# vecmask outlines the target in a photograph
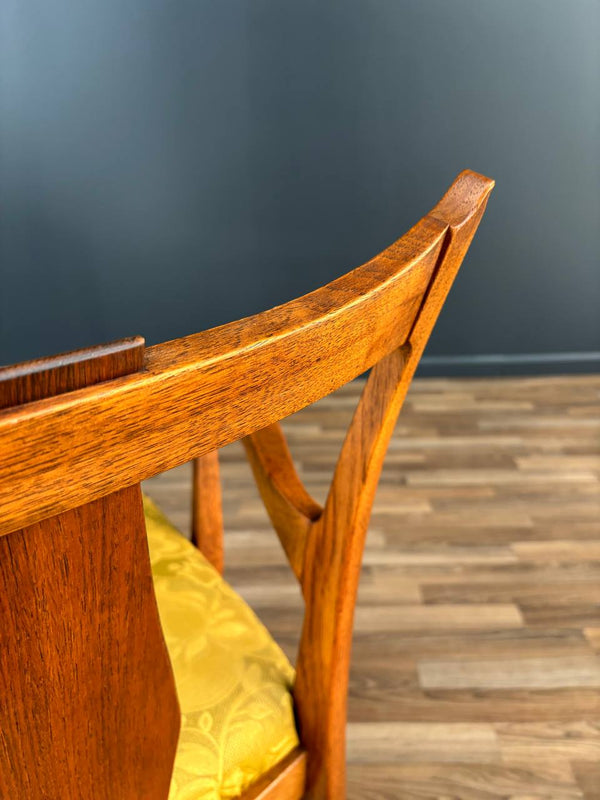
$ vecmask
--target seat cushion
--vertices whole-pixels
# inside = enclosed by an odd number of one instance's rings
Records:
[[[145,497],[144,506],[155,591],[162,625],[174,672],[182,716],[182,722],[169,800],[213,800],[236,797],[260,776],[276,764],[298,744],[291,695],[294,671],[284,654],[252,611],[192,544],[177,531],[152,501]]]

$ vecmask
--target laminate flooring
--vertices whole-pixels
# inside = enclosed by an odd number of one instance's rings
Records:
[[[495,800],[600,799],[600,376],[474,379],[416,379],[395,430],[377,494],[366,547],[357,609],[350,683],[348,738],[350,800]],[[225,524],[226,578],[250,603],[293,661],[302,623],[301,597],[260,501],[239,443],[221,450]],[[344,435],[363,384],[358,380],[282,423],[300,474],[310,492],[323,503]],[[189,530],[191,469],[186,465],[145,482],[145,488],[184,531]]]

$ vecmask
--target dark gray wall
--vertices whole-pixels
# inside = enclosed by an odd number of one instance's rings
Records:
[[[0,361],[8,362],[140,332],[151,344],[249,314],[305,292],[351,268],[387,245],[429,209],[459,170],[467,166],[495,177],[498,183],[485,220],[428,349],[430,369],[503,371],[507,365],[489,354],[514,356],[507,369],[597,369],[600,346],[600,172],[600,4],[595,0],[121,0],[90,1],[2,0],[0,55],[0,234],[1,240]]]

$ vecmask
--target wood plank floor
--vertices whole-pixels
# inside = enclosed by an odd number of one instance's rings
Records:
[[[357,612],[350,690],[348,738],[349,798],[356,800],[428,799],[511,800],[600,798],[600,375],[544,378],[415,380],[395,432],[376,500],[366,550]],[[303,612],[299,594],[259,500],[239,444],[222,450],[226,535],[226,577],[252,605],[293,660]],[[324,500],[338,451],[362,385],[356,382],[283,423],[302,478],[316,499]],[[187,465],[148,481],[145,488],[184,531],[189,529],[189,469]]]

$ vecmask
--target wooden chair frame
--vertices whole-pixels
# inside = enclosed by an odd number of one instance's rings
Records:
[[[178,698],[154,600],[139,481],[185,462],[194,461],[193,540],[219,570],[223,567],[222,520],[217,449],[241,438],[265,505],[304,596],[305,608],[294,696],[301,748],[244,794],[244,798],[339,800],[345,796],[345,721],[353,613],[368,520],[387,445],[407,389],[448,292],[482,216],[494,181],[469,171],[461,173],[439,204],[401,239],[366,264],[307,296],[253,317],[146,349],[141,338],[0,370],[0,632],[0,797],[166,799],[179,729]],[[278,421],[340,387],[368,369],[372,369],[345,439],[324,508],[309,496],[298,477]]]

